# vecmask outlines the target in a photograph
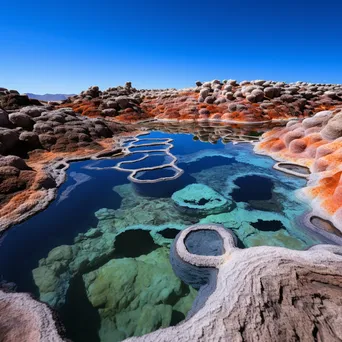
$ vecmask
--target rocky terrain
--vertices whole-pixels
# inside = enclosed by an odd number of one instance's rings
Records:
[[[234,234],[220,225],[207,224],[188,227],[178,234],[172,246],[170,259],[173,270],[181,280],[200,290],[186,320],[175,326],[158,330],[150,334],[128,340],[133,341],[215,341],[219,340],[246,341],[338,341],[342,339],[341,322],[342,299],[341,246],[319,245],[304,251],[296,251],[278,247],[253,247],[245,249],[237,249]],[[147,255],[136,258],[124,258],[111,260],[98,269],[83,276],[90,302],[98,309],[102,319],[101,338],[105,341],[119,340],[130,334],[142,334],[159,327],[167,325],[171,318],[171,310],[188,306],[182,298],[180,283],[172,272],[166,258],[162,247]],[[0,292],[1,321],[0,338],[5,341],[17,341],[18,336],[28,335],[31,342],[63,341],[57,334],[64,331],[56,324],[55,318],[45,305],[35,302],[25,294],[6,294]],[[42,260],[41,273],[48,261],[63,269],[66,258],[74,258],[72,250],[63,251],[61,246],[49,253],[48,259]],[[144,307],[147,311],[141,311],[145,298],[130,296],[146,282],[160,285],[160,291],[148,292],[148,297],[155,301],[153,308]],[[164,260],[167,271],[160,280],[153,275],[153,270],[157,268],[156,260]],[[143,330],[132,333],[137,324],[130,325],[136,319]],[[157,318],[160,311],[159,321],[151,320],[151,311]],[[166,287],[163,281],[167,281],[167,287],[171,292],[161,290]],[[44,275],[39,281],[43,287]],[[112,283],[113,275],[118,281]],[[120,330],[122,326],[129,330]],[[46,275],[45,279],[52,279]]]
[[[317,216],[330,221],[342,232],[342,180],[341,176],[342,172],[342,106],[333,110],[320,112],[315,115],[300,122],[291,121],[283,128],[277,128],[265,133],[256,147],[257,153],[267,154],[280,161],[292,162],[310,169],[311,174],[308,178],[308,184],[302,191],[302,197],[310,201],[313,206],[313,216]],[[324,228],[324,221],[319,224]]]
[[[174,241],[171,253],[171,261],[174,271],[184,282],[201,284],[197,302],[193,305],[197,309],[190,318],[176,326],[160,330],[142,337],[132,338],[127,341],[253,341],[339,341],[342,337],[341,322],[342,304],[341,299],[342,283],[341,262],[341,246],[319,245],[301,252],[275,247],[255,247],[242,250],[235,247],[234,237],[230,231],[216,225],[195,225],[182,231]],[[204,231],[217,233],[208,239],[204,242],[200,237]],[[187,244],[187,239],[191,236],[198,242],[191,249]],[[219,247],[221,243],[224,247],[223,251]]]
[[[78,114],[69,108],[56,109],[51,105],[43,105],[35,100],[30,100],[23,95],[8,91],[1,91],[0,96],[0,226],[0,231],[33,213],[42,209],[53,199],[56,187],[63,181],[68,159],[74,159],[85,158],[107,149],[114,149],[113,136],[131,129],[114,123],[108,123],[99,118],[92,119]]]
[[[290,179],[280,192],[270,191],[270,198],[260,201],[250,198],[247,206],[240,203],[237,208],[232,208],[230,198],[237,187],[235,183],[254,171],[262,182],[262,175],[269,175],[275,187],[279,185],[270,172],[274,162],[253,160],[247,152],[240,152],[238,156],[220,151],[217,155],[245,163],[244,170],[236,169],[233,163],[192,174],[200,188],[194,184],[175,191],[171,199],[131,199],[132,185],[124,185],[115,190],[122,196],[121,208],[114,210],[103,208],[96,212],[98,226],[76,237],[73,245],[55,247],[33,272],[33,278],[40,292],[40,299],[55,307],[64,306],[67,294],[79,283],[87,299],[101,320],[100,338],[109,341],[147,333],[180,321],[174,315],[188,316],[184,323],[135,339],[147,341],[209,341],[226,340],[257,341],[292,340],[337,341],[342,339],[341,322],[341,249],[335,246],[316,246],[302,252],[278,247],[266,247],[265,238],[273,239],[279,245],[301,250],[306,246],[305,234],[298,240],[291,235],[294,224],[291,215],[302,214],[293,201],[286,198],[297,184],[308,183],[300,195],[313,203],[313,212],[304,220],[316,227],[340,236],[342,229],[342,86],[299,82],[290,84],[260,80],[238,82],[234,80],[196,82],[196,86],[188,89],[136,90],[130,83],[103,91],[95,86],[60,103],[43,103],[12,90],[0,88],[0,231],[43,209],[54,199],[57,187],[64,181],[69,161],[118,155],[123,151],[136,148],[134,142],[121,149],[121,136],[136,135],[138,129],[162,129],[194,133],[194,139],[215,143],[221,138],[225,141],[255,141],[255,151],[279,161],[274,168],[304,178]],[[0,341],[16,341],[20,333],[30,336],[30,341],[62,341],[63,331],[48,307],[22,294],[7,293],[0,290]],[[222,237],[201,247],[201,238],[194,237],[189,245],[179,245],[189,233],[203,229],[214,230]],[[199,221],[206,226],[195,226],[180,232],[171,250],[172,270],[168,262],[168,249],[172,239],[167,237],[191,224],[193,215],[204,217]],[[207,150],[178,160],[187,168],[191,162],[207,157]],[[135,243],[131,250],[119,250],[122,244],[149,240],[144,251]],[[260,140],[251,127],[254,123],[263,124],[265,132]],[[220,123],[243,124],[238,134]],[[275,225],[271,231],[263,231],[259,225],[266,222]],[[269,208],[286,212],[289,216],[284,218],[276,213],[266,212]],[[222,235],[221,226],[211,224],[218,223],[233,229]],[[196,291],[187,286],[195,284],[199,294],[190,310]],[[121,162],[120,167],[129,171],[132,162]],[[227,170],[233,170],[234,177],[227,181]],[[150,315],[149,303],[153,304],[154,316]],[[240,226],[236,215],[244,216]],[[269,128],[288,121],[286,126]],[[151,282],[156,286],[143,291]],[[213,235],[205,234],[205,241]],[[241,251],[236,245],[247,247]],[[173,158],[169,165],[176,165]],[[221,195],[228,188],[229,194]],[[163,145],[172,146],[166,140]],[[265,220],[259,220],[261,212]]]
[[[16,342],[20,341],[41,342],[49,341],[57,342],[68,341],[62,337],[64,334],[64,329],[59,322],[55,313],[45,304],[35,301],[29,294],[8,292],[3,289],[0,289],[0,317],[1,321],[0,326],[0,340],[7,342]]]
[[[334,108],[334,106],[342,102],[342,85],[315,84],[302,82],[290,83],[259,80],[251,81],[243,81],[239,83],[235,80],[214,80],[210,82],[197,82],[195,87],[186,89],[140,90],[134,89],[129,81],[124,87],[110,88],[101,92],[98,87],[94,86],[76,96],[71,97],[62,105],[73,109],[77,112],[87,116],[103,116],[117,121],[128,122],[154,119],[171,121],[209,121],[242,122],[269,122],[277,120],[287,120],[294,117],[299,118],[310,116],[321,110]]]
[[[2,108],[10,110],[14,109],[18,109],[24,106],[37,105],[41,105],[41,104],[38,100],[34,99],[30,99],[26,94],[20,94],[18,91],[14,90],[9,90],[5,88],[1,87],[0,88],[0,108]]]

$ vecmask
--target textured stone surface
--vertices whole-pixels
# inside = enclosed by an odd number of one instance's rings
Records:
[[[0,230],[3,230],[44,209],[54,198],[56,194],[57,187],[63,183],[67,174],[65,172],[68,167],[69,160],[77,160],[90,158],[102,151],[109,151],[113,149],[113,144],[115,144],[112,139],[105,139],[98,142],[94,145],[73,151],[67,152],[34,151],[30,153],[30,159],[24,160],[16,156],[0,156],[0,165],[4,165],[9,159],[18,160],[27,165],[29,169],[19,169],[17,163],[13,166],[0,166]]]
[[[342,230],[342,182],[341,178],[342,168],[342,109],[338,108],[333,111],[327,111],[319,112],[314,116],[297,123],[293,122],[289,122],[285,128],[278,128],[264,134],[261,142],[256,145],[255,151],[258,153],[267,154],[280,161],[289,161],[309,168],[311,173],[308,177],[308,184],[302,191],[302,198],[310,201],[313,206],[315,215],[331,220],[338,229]]]
[[[130,122],[153,119],[175,121],[203,121],[250,122],[269,122],[273,120],[287,120],[292,117],[301,118],[306,117],[317,111],[332,108],[336,105],[341,104],[342,99],[338,96],[336,90],[342,89],[340,85],[320,84],[321,92],[311,92],[313,85],[304,82],[287,84],[282,82],[254,80],[227,84],[223,81],[214,80],[209,82],[197,82],[195,87],[184,89],[149,89],[136,89],[127,85],[100,91],[94,91],[92,87],[78,95],[68,99],[63,105],[74,109],[79,113],[89,116],[96,116],[103,115],[110,119],[114,116],[116,121]]]
[[[176,206],[180,211],[190,215],[208,215],[214,213],[218,213],[223,211],[228,208],[229,202],[224,197],[214,190],[207,186],[203,184],[190,184],[181,190],[177,191],[172,195],[172,199],[175,203]]]
[[[57,318],[47,305],[36,301],[31,298],[30,295],[22,293],[7,293],[0,290],[0,340],[4,342],[16,342],[20,341],[41,342],[59,342],[66,341],[60,336],[64,334],[64,330],[58,321],[56,321]]]
[[[215,289],[198,311],[188,319],[175,327],[166,328],[141,337],[129,339],[129,341],[212,341],[224,340],[239,341],[274,341],[278,340],[287,341],[297,340],[310,341],[316,340],[325,341],[339,341],[342,337],[341,323],[342,305],[342,296],[341,246],[320,245],[301,252],[275,247],[255,247],[243,250],[239,250],[230,243],[230,247],[226,248],[226,253],[214,267],[218,269]],[[202,257],[190,254],[188,264],[213,265],[213,256]],[[182,250],[182,240],[177,239],[176,252],[182,260],[185,256]],[[185,235],[197,227],[193,226],[182,232]],[[214,280],[209,279],[209,284]]]
[[[102,320],[102,325],[99,332],[101,341],[116,341],[131,336],[138,336],[170,325],[174,308],[177,307],[177,311],[185,313],[191,308],[182,306],[180,301],[184,301],[183,297],[194,296],[182,284],[180,280],[174,275],[168,260],[168,249],[160,248],[150,254],[133,259],[127,258],[111,260],[100,268],[83,276],[88,297],[93,307],[98,309]]]
[[[62,164],[58,159],[72,159],[87,158],[106,149],[111,149],[109,138],[131,130],[127,127],[113,123],[108,124],[102,119],[91,119],[81,116],[69,108],[54,109],[51,105],[31,106],[20,106],[9,114],[0,108],[0,165],[2,165],[4,158],[14,158],[15,155],[25,159],[26,163],[30,165],[30,170],[19,170],[10,165],[12,168],[0,166],[0,216],[1,230],[6,228],[42,209],[54,198],[56,189],[64,180],[65,176],[64,169],[68,168],[63,166],[63,170],[52,170]]]

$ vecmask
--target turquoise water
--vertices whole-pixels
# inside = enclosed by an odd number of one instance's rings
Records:
[[[305,185],[305,180],[272,170],[273,159],[253,154],[252,145],[247,143],[235,144],[218,142],[214,144],[200,141],[189,134],[164,133],[156,131],[140,137],[153,140],[132,142],[138,147],[143,143],[158,143],[141,151],[142,147],[130,148],[132,154],[122,158],[84,161],[72,163],[68,171],[68,179],[59,189],[57,198],[47,209],[21,224],[14,227],[2,236],[0,248],[0,274],[3,280],[16,283],[18,291],[30,292],[57,309],[67,329],[68,337],[75,341],[119,341],[134,335],[141,335],[157,329],[175,324],[186,317],[197,292],[183,283],[173,274],[168,257],[170,245],[178,231],[193,223],[219,223],[233,230],[237,237],[240,248],[263,245],[282,246],[295,249],[305,249],[324,240],[300,225],[298,218],[310,209],[307,205],[296,199],[295,191]],[[131,182],[126,178],[136,172],[136,179],[154,181],[145,183]],[[122,163],[123,172],[114,168],[118,163],[133,160],[137,163]],[[157,139],[172,138],[173,148]],[[215,207],[211,205],[218,197],[221,204]],[[174,176],[173,180],[157,181]]]

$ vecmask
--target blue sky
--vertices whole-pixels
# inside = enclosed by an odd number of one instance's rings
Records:
[[[342,2],[338,0],[319,1],[315,0],[261,1],[239,0],[213,1],[189,0],[177,1],[124,0],[118,1],[21,1],[3,1],[0,13],[0,86],[18,90],[22,92],[47,93],[77,93],[93,84],[105,88],[122,84],[129,79],[137,88],[191,87],[196,80],[204,80],[232,78],[240,80],[249,79],[268,79],[288,81],[303,80],[313,82],[342,83]]]

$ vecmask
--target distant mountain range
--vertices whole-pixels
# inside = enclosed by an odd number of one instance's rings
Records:
[[[69,97],[75,95],[73,94],[46,94],[42,95],[30,93],[26,93],[27,96],[32,99],[36,99],[42,101],[61,101],[65,100]]]

